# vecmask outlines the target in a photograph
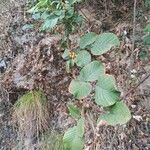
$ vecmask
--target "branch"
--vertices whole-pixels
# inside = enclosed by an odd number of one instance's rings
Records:
[[[134,87],[127,92],[125,96],[123,96],[123,99],[125,99],[125,97],[126,97],[132,92],[136,89],[145,81],[150,77],[150,73],[145,77]]]
[[[132,48],[131,52],[130,61],[129,69],[132,70],[134,62],[134,56],[135,42],[135,35],[136,21],[136,10],[137,4],[137,0],[134,0],[134,4],[133,17],[133,28],[132,41]]]

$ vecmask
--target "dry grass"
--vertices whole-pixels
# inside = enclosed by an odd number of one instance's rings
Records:
[[[49,124],[49,115],[47,107],[47,101],[45,96],[43,92],[41,91],[31,91],[22,96],[20,99],[18,99],[14,106],[14,110],[13,119],[16,124],[17,124],[18,131],[18,143],[19,149],[31,149],[32,146],[34,141],[39,139],[40,133],[41,133],[47,130],[49,127],[48,122]]]

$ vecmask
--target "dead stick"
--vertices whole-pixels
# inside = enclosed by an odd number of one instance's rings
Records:
[[[132,40],[132,49],[130,59],[130,64],[129,69],[132,70],[133,68],[134,60],[134,56],[135,42],[135,32],[136,28],[135,30],[136,26],[135,28],[136,24],[136,10],[137,4],[137,0],[134,0],[134,4],[133,17],[133,32],[132,37],[133,35]]]
[[[136,89],[146,80],[150,77],[150,73],[140,81],[134,88],[130,89],[127,93],[123,98],[124,100],[126,96],[127,97],[130,93]]]

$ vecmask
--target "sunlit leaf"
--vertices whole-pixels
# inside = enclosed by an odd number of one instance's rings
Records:
[[[84,50],[80,51],[77,55],[76,60],[75,58],[75,62],[77,65],[78,66],[82,67],[86,65],[91,62],[91,57],[90,53]]]
[[[97,34],[93,32],[90,32],[86,34],[81,37],[80,42],[80,48],[83,49],[87,46],[91,44],[96,40],[97,36]]]
[[[114,34],[112,33],[102,33],[104,34],[100,34],[97,38],[95,42],[92,47],[91,51],[93,55],[100,55],[105,53],[111,49],[112,47],[119,46],[120,44],[118,37]]]
[[[52,29],[57,25],[58,19],[57,17],[48,17],[44,22],[42,25],[41,29],[44,30],[48,29]]]
[[[79,109],[74,105],[72,103],[68,103],[67,107],[68,107],[70,114],[73,118],[79,119],[81,117],[81,113]]]
[[[69,92],[74,95],[77,99],[82,99],[88,96],[90,93],[92,89],[91,85],[90,84],[90,83],[85,82],[77,80],[72,80],[69,86]]]
[[[105,73],[105,71],[104,67],[102,63],[98,61],[94,61],[90,63],[84,67],[82,69],[80,72],[80,74],[78,78],[79,80],[86,81],[93,81],[97,80],[100,75]]]
[[[32,16],[33,19],[36,20],[40,19],[41,17],[41,13],[34,13]]]
[[[33,24],[25,24],[22,28],[22,30],[26,31],[27,30],[33,29],[34,25],[33,27]]]
[[[51,13],[49,13],[46,11],[42,13],[41,18],[41,19],[45,20],[52,15],[49,14]]]
[[[109,113],[105,114],[100,116],[97,122],[98,123],[103,120],[104,121],[106,121],[108,125],[113,125],[111,126],[120,125],[126,124],[131,118],[131,114],[130,111],[126,105],[127,104],[125,104],[122,102],[117,102],[115,105],[111,106]]]
[[[97,104],[102,106],[105,107],[113,105],[117,101],[119,100],[120,92],[117,91],[115,80],[113,76],[109,75],[101,75],[100,77],[99,75],[98,81],[96,85],[95,94],[95,101]]]
[[[64,145],[66,149],[67,150],[83,150],[84,142],[83,138],[84,132],[84,121],[85,120],[82,119],[78,120],[77,125],[78,126],[72,127],[74,128],[69,128],[65,133],[63,139]]]

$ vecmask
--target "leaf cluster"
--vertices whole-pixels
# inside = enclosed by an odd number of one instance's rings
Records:
[[[105,68],[102,62],[96,60],[92,60],[91,52],[94,55],[101,55],[107,52],[112,48],[120,45],[120,43],[118,38],[115,34],[111,33],[105,33],[98,35],[92,32],[89,32],[80,38],[80,48],[74,52],[70,52],[69,50],[65,50],[63,57],[65,59],[73,66],[75,63],[80,69],[79,76],[72,80],[69,86],[69,92],[74,95],[75,98],[79,100],[84,99],[89,96],[91,92],[95,93],[93,98],[96,104],[102,107],[107,109],[108,111],[107,113],[102,115],[98,117],[97,124],[101,121],[105,121],[109,125],[115,126],[116,125],[121,125],[126,123],[130,120],[131,116],[130,112],[128,108],[120,99],[120,93],[117,89],[115,78],[111,75],[105,74]],[[82,118],[80,110],[72,104],[68,104],[68,108],[71,116],[77,119],[77,126],[70,128],[65,132],[64,137],[64,143],[66,147],[66,150],[77,150],[75,149],[82,150],[83,148],[84,123],[84,119]],[[74,53],[74,58],[70,57],[70,53]],[[95,82],[97,83],[93,88],[93,86]]]
[[[139,54],[139,56],[141,59],[150,58],[149,46],[150,44],[150,23],[149,25],[148,23],[144,29],[145,35],[143,39],[144,46],[144,50],[142,50]]]
[[[51,30],[57,26],[59,25],[63,25],[64,26],[66,35],[68,35],[74,30],[76,25],[82,22],[82,17],[76,12],[75,8],[75,4],[81,1],[82,0],[39,0],[37,4],[31,8],[28,12],[32,13],[33,14],[33,18],[38,20],[42,20],[41,30]]]
[[[85,98],[92,92],[94,92],[94,99],[96,104],[105,108],[110,111],[106,114],[102,116],[100,116],[101,119],[107,121],[108,124],[112,125],[123,124],[127,122],[130,118],[131,117],[130,112],[127,107],[124,103],[120,102],[120,93],[117,89],[115,78],[111,75],[106,74],[105,72],[105,68],[102,62],[95,60],[92,61],[90,52],[87,50],[89,49],[93,55],[99,55],[103,54],[107,52],[112,48],[118,46],[119,46],[119,40],[117,36],[115,34],[111,33],[105,33],[98,35],[96,33],[90,32],[81,37],[80,42],[80,49],[77,53],[77,55],[74,61],[80,68],[80,71],[79,76],[72,80],[69,87],[69,92],[74,95],[75,98],[80,100]],[[118,114],[119,111],[122,111],[122,115]],[[93,88],[93,82],[96,82],[96,84]]]

